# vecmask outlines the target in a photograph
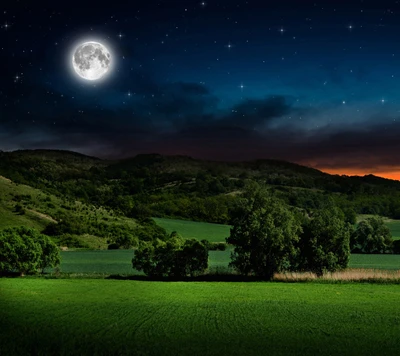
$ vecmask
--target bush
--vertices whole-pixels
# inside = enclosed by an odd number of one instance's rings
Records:
[[[209,242],[209,241],[204,239],[200,242],[210,251],[225,251],[227,246],[226,243],[222,242]]]
[[[26,214],[25,213],[25,211],[24,207],[20,204],[16,204],[14,210],[17,214],[22,215]]]
[[[135,252],[132,262],[133,268],[139,271],[143,271],[147,275],[153,277],[166,277],[181,278],[194,275],[205,271],[208,266],[208,249],[203,243],[194,239],[190,240],[184,240],[178,235],[173,233],[164,241],[157,239],[150,241],[140,241],[139,247]]]
[[[57,246],[46,236],[41,234],[35,230],[23,227],[7,229],[0,232],[0,272],[18,272],[22,275],[35,272],[42,271],[48,267],[56,267],[60,262],[60,255]]]
[[[84,241],[77,236],[68,234],[60,236],[57,239],[59,247],[60,246],[65,246],[69,248],[89,248],[89,245]]]
[[[373,254],[380,253],[388,253],[392,252],[392,247],[393,241],[390,230],[385,224],[382,218],[378,217],[372,217],[360,222],[357,228],[353,233],[351,239],[351,244],[352,252],[359,253]]]

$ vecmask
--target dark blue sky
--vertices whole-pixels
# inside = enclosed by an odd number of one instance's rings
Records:
[[[86,6],[62,5],[16,1],[10,6],[1,5],[0,62],[5,71],[0,82],[0,149],[41,148],[69,149],[101,157],[125,157],[143,153],[183,154],[198,158],[225,160],[246,160],[262,158],[278,158],[313,166],[327,171],[354,174],[369,173],[400,178],[398,153],[400,148],[400,1],[262,1],[149,1],[117,2],[108,7],[82,2]],[[109,75],[100,82],[83,81],[74,74],[70,64],[71,51],[78,44],[87,40],[98,40],[110,49],[114,65]]]

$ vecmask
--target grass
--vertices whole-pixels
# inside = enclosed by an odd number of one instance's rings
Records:
[[[350,267],[355,268],[373,269],[394,270],[400,270],[400,255],[388,255],[384,254],[374,255],[352,254],[350,260]]]
[[[117,274],[127,275],[140,273],[132,269],[131,262],[133,255],[133,250],[112,250],[108,251],[71,251],[61,252],[62,260],[60,268],[61,272],[68,273],[80,273]],[[387,270],[389,271],[400,270],[400,255],[352,255],[350,261],[350,268],[363,269]],[[230,261],[230,253],[233,248],[229,248],[225,251],[209,251],[209,268],[210,272],[224,272],[228,271],[228,265]]]
[[[131,262],[133,255],[133,250],[109,250],[87,251],[83,250],[81,251],[71,251],[61,252],[62,261],[60,267],[61,272],[65,273],[100,274],[129,274],[138,273],[137,271],[133,270]]]
[[[274,275],[274,281],[289,282],[309,282],[313,281],[320,282],[368,282],[395,283],[400,284],[400,270],[393,270],[393,271],[373,269],[348,269],[344,271],[334,272],[329,272],[318,278],[314,273],[306,272],[293,272],[279,273]]]
[[[387,222],[386,223],[386,224],[389,228],[392,234],[394,240],[400,240],[400,221],[398,220],[392,220]]]
[[[400,290],[397,285],[290,283],[242,283],[178,282],[174,283],[107,280],[88,280],[4,279],[0,279],[0,346],[4,355],[144,355],[329,355],[398,355],[400,319]]]
[[[176,231],[185,238],[195,238],[199,240],[206,239],[213,242],[225,242],[225,238],[229,236],[231,225],[226,225],[209,223],[188,221],[184,220],[161,218],[153,218],[156,223],[167,230],[168,233]],[[386,224],[390,230],[394,239],[400,239],[400,220],[385,219]],[[359,215],[357,221],[362,221],[368,217],[372,217],[374,215]]]
[[[50,222],[56,222],[59,218],[65,214],[70,215],[72,219],[88,225],[99,222],[102,222],[108,225],[111,224],[127,226],[134,228],[137,224],[134,219],[117,216],[113,211],[100,207],[93,206],[77,201],[72,201],[48,194],[40,190],[26,185],[14,183],[8,179],[0,176],[0,229],[12,227],[25,226],[34,228],[41,232]],[[89,234],[82,234],[81,239],[92,249],[107,249],[107,239]],[[15,206],[18,204],[24,208],[25,214],[19,214],[15,212]]]
[[[169,234],[173,231],[177,231],[182,237],[187,238],[194,238],[200,240],[205,239],[211,242],[225,242],[225,238],[229,236],[230,232],[230,226],[226,225],[210,223],[198,222],[182,220],[161,218],[154,218],[154,220],[157,224],[166,229]]]

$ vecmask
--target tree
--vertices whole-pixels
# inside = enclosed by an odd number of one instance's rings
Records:
[[[48,267],[54,267],[60,263],[60,254],[55,244],[46,236],[39,233],[36,230],[24,227],[6,229],[0,232],[0,272],[18,272],[22,275],[29,273],[37,272]]]
[[[291,261],[297,256],[297,251],[295,245],[298,241],[302,229],[299,221],[283,202],[271,198],[265,189],[256,186],[252,186],[246,190],[233,212],[231,233],[226,242],[235,246],[234,251],[231,255],[231,261],[230,265],[236,269],[241,273],[246,275],[253,274],[264,279],[269,280],[273,278],[274,273],[289,269],[291,265]]]
[[[142,271],[147,275],[153,277],[161,277],[165,276],[179,278],[190,276],[203,272],[208,268],[208,249],[203,243],[194,239],[190,240],[186,240],[179,236],[176,232],[172,232],[170,236],[164,241],[158,238],[151,241],[140,241],[139,246],[135,253],[132,263],[134,269]]]
[[[47,236],[40,234],[34,230],[30,230],[34,232],[33,233],[32,238],[37,240],[41,247],[42,251],[41,258],[39,263],[39,267],[43,272],[45,268],[53,268],[60,264],[61,260],[59,250],[55,243]]]
[[[314,212],[310,220],[304,223],[299,245],[300,251],[297,268],[301,270],[305,270],[313,272],[318,276],[322,276],[325,271],[333,272],[347,267],[350,256],[350,244],[351,224],[345,221],[345,217],[343,211],[336,207],[330,207]]]
[[[351,247],[353,252],[358,253],[365,253],[369,254],[380,253],[390,253],[392,250],[393,241],[391,233],[389,229],[385,224],[381,217],[372,217],[362,221],[361,221],[352,235],[351,242]]]

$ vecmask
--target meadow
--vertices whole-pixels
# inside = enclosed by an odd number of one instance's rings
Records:
[[[93,274],[120,274],[125,275],[142,274],[132,268],[131,261],[133,254],[133,250],[121,250],[99,251],[81,250],[79,251],[65,251],[61,252],[62,261],[60,267],[60,271],[64,273]],[[365,269],[400,270],[400,255],[361,255],[353,254],[350,259],[350,268]],[[230,253],[233,248],[229,248],[225,251],[209,251],[209,268],[210,272],[218,272],[222,273],[227,271],[230,260]]]
[[[87,279],[0,279],[0,342],[2,354],[7,355],[49,354],[66,355],[72,354],[89,355],[274,355],[355,355],[398,355],[400,323],[400,289],[395,285],[291,283],[257,283],[153,282]]]
[[[211,242],[225,242],[225,238],[229,236],[230,232],[230,226],[228,225],[190,221],[184,220],[161,218],[152,218],[156,223],[162,227],[169,233],[173,231],[177,231],[182,237],[187,238],[194,238],[200,240],[205,239]]]
[[[225,238],[229,236],[231,226],[218,224],[191,221],[175,219],[159,218],[152,218],[156,223],[166,229],[168,233],[176,231],[185,238],[195,238],[200,240],[205,239],[214,242],[225,242]],[[400,239],[400,220],[385,219],[385,223],[389,228],[394,239]],[[357,220],[360,221],[373,215],[359,215]]]

